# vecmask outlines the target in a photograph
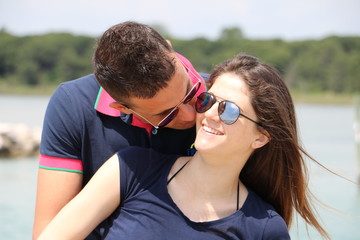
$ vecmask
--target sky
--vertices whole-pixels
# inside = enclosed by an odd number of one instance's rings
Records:
[[[183,39],[191,39],[199,37],[204,37],[210,39],[216,39],[224,28],[236,27],[242,30],[245,37],[253,39],[271,39],[278,38],[289,41],[296,40],[319,39],[334,35],[341,36],[360,36],[360,0],[184,0],[180,1],[164,0],[61,0],[57,1],[47,0],[0,0],[0,28],[18,36],[42,34],[52,32],[67,32],[79,35],[86,35],[96,37],[101,35],[106,29],[118,23],[131,20],[151,25],[162,25],[171,36]]]

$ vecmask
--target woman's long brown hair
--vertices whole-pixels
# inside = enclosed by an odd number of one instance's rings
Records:
[[[292,222],[295,209],[302,218],[310,225],[316,228],[321,235],[326,239],[330,239],[328,234],[318,221],[314,210],[311,204],[311,194],[308,188],[308,174],[304,158],[307,157],[316,162],[299,144],[296,119],[294,105],[288,89],[276,69],[267,64],[260,62],[257,58],[246,55],[239,55],[223,63],[216,67],[210,77],[209,81],[210,85],[222,74],[227,73],[234,73],[245,81],[252,96],[251,102],[257,116],[263,127],[259,127],[259,130],[267,134],[270,139],[269,143],[263,147],[254,151],[244,167],[240,176],[242,182],[275,208],[278,213],[282,216],[289,229]]]

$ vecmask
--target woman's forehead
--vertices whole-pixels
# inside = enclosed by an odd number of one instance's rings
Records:
[[[225,99],[232,94],[239,95],[245,95],[249,97],[251,96],[246,83],[241,77],[233,73],[224,73],[216,78],[213,84],[209,90],[209,91],[218,93],[218,96],[223,98]]]

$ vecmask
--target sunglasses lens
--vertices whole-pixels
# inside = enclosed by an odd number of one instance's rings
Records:
[[[185,98],[182,102],[181,104],[186,104],[191,101],[191,100],[195,95],[199,89],[201,84],[199,83],[201,82],[197,82],[189,92]],[[178,107],[177,109],[176,107],[172,112],[161,121],[158,125],[159,127],[163,127],[170,123],[177,115],[179,111]]]
[[[238,118],[240,115],[240,110],[238,107],[238,106],[231,102],[227,101],[223,101],[219,103],[218,111],[220,119],[224,122],[224,123],[229,125],[235,123]]]
[[[236,104],[229,101],[224,100],[224,101],[219,102],[218,109],[218,113],[221,121],[228,125],[232,124],[237,121],[237,120],[240,115],[240,110],[238,106]],[[214,104],[216,101],[215,96],[209,93],[205,92],[199,95],[196,102],[195,107],[197,112],[199,113],[203,113],[210,109]]]
[[[183,100],[183,104],[186,104],[191,101],[191,100],[195,95],[198,91],[200,87],[201,83],[200,85],[200,82],[197,82],[190,91],[187,95],[185,99]]]
[[[212,95],[209,94],[209,93],[203,92],[205,93],[201,93],[197,98],[196,105],[195,103],[195,108],[198,113],[203,113],[210,109],[214,102],[212,99]]]
[[[180,109],[176,108],[158,124],[159,127],[163,127],[170,123],[177,115],[179,111],[179,110]]]

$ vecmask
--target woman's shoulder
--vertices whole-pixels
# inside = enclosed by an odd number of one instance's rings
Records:
[[[178,157],[179,156],[175,155],[161,153],[151,148],[148,148],[136,146],[130,146],[121,150],[117,153],[120,160],[121,159],[122,159],[126,161],[133,161],[131,162],[138,161],[156,161],[156,162]]]
[[[264,216],[272,217],[277,214],[277,213],[272,205],[263,200],[263,199],[250,189],[248,189],[248,196],[242,208],[245,213],[250,214],[254,216],[261,217],[266,217]]]
[[[248,196],[243,206],[242,210],[245,216],[250,218],[257,222],[258,225],[261,222],[264,228],[263,235],[264,233],[264,239],[290,239],[288,229],[284,220],[279,213],[277,213],[274,207],[265,201],[254,192],[250,190]]]
[[[179,156],[176,155],[164,154],[150,148],[146,148],[135,146],[131,146],[122,150],[117,153],[119,161],[121,166],[126,166],[126,168],[131,169],[135,172],[140,172],[142,173],[152,171],[156,171],[168,165],[172,165]]]
[[[127,157],[133,155],[145,155],[149,154],[149,153],[154,151],[153,149],[149,148],[142,147],[136,146],[130,146],[121,150],[117,153],[119,157]]]

